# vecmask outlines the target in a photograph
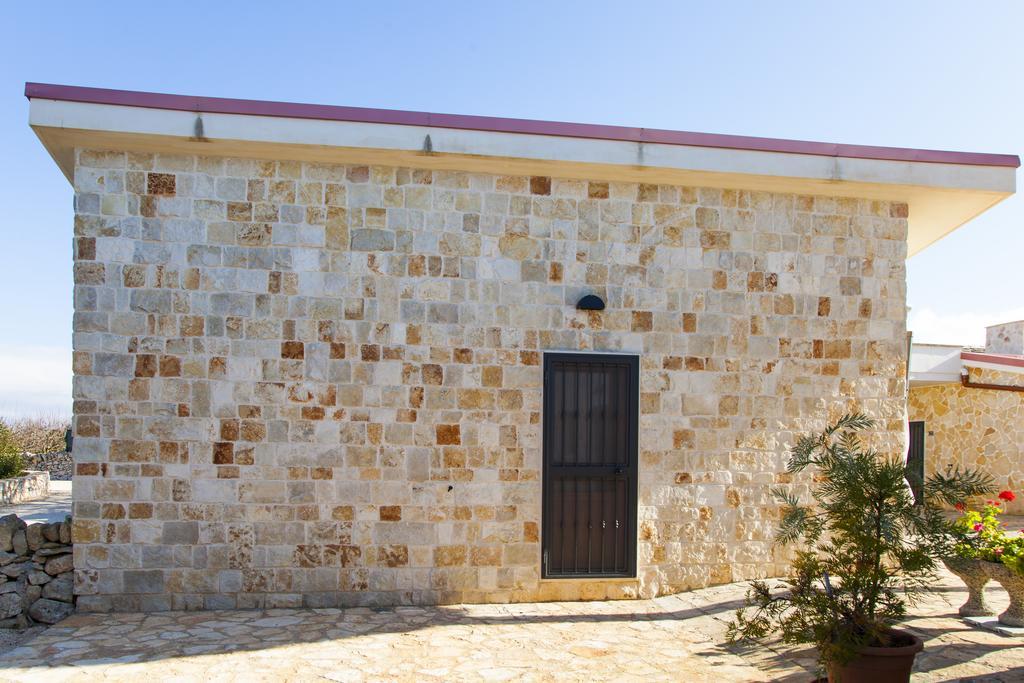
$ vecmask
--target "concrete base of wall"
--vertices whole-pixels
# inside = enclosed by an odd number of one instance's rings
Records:
[[[24,476],[0,480],[0,505],[11,505],[45,498],[49,493],[50,476],[48,472],[42,471],[27,471]]]

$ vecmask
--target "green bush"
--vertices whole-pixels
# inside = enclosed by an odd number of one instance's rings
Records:
[[[6,478],[18,476],[23,470],[24,465],[21,456],[21,452],[16,443],[11,431],[3,421],[0,421],[0,478]]]
[[[2,453],[0,456],[0,479],[15,477],[21,474],[23,470],[23,462],[20,453]]]

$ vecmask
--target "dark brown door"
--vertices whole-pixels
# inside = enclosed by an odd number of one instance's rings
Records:
[[[909,426],[909,449],[906,467],[906,477],[915,496],[915,501],[919,504],[923,502],[923,495],[925,455],[925,423],[921,421],[910,421]]]
[[[635,577],[638,404],[638,357],[632,356],[551,353],[544,356],[543,476],[543,577]]]

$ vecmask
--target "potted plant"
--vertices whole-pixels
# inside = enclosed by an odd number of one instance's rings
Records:
[[[787,470],[792,474],[815,468],[810,501],[805,502],[783,489],[773,492],[784,506],[776,544],[798,544],[790,578],[774,589],[765,581],[752,581],[745,608],[738,611],[727,629],[729,641],[761,639],[777,631],[785,643],[813,643],[818,648],[820,665],[828,671],[829,681],[882,683],[908,680],[915,656],[924,647],[919,637],[893,627],[906,613],[906,603],[935,582],[938,559],[949,555],[956,538],[953,523],[943,513],[942,504],[955,504],[989,489],[988,477],[972,471],[935,474],[923,483],[924,500],[916,502],[905,480],[905,467],[902,457],[886,456],[864,446],[857,434],[873,426],[873,421],[861,413],[842,417],[819,434],[802,437],[792,450]]]
[[[953,549],[953,555],[945,560],[945,565],[967,585],[969,593],[968,601],[960,610],[960,614],[966,616],[980,616],[993,614],[984,601],[983,586],[990,580],[995,580],[1005,588],[1010,598],[1010,605],[999,617],[999,622],[1016,627],[1024,626],[1024,535],[1011,536],[998,518],[1004,511],[1004,504],[1016,500],[1013,491],[1004,490],[993,500],[987,500],[980,510],[969,509],[963,502],[955,505],[960,514],[953,525],[960,536]]]

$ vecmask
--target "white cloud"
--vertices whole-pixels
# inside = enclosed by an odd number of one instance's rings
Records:
[[[985,327],[992,325],[1024,319],[1024,307],[992,312],[975,312],[951,314],[938,313],[926,307],[918,310],[912,309],[908,318],[908,328],[913,334],[913,341],[920,343],[948,344],[981,347],[985,345]]]
[[[72,394],[72,349],[60,347],[0,345],[0,416],[11,417],[35,417],[66,416],[71,414]]]

